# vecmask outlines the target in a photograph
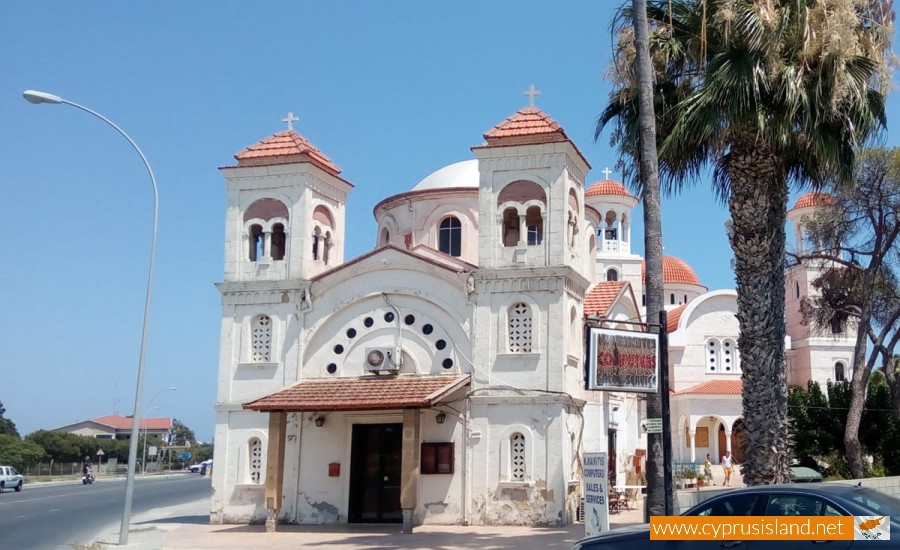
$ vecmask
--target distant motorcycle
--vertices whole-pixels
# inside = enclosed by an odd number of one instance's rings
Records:
[[[89,472],[82,477],[82,482],[84,485],[91,484],[95,481],[95,478],[93,474]]]

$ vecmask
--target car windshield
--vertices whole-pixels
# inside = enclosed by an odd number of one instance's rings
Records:
[[[886,494],[870,488],[862,488],[855,491],[849,498],[860,505],[872,511],[874,515],[900,516],[900,499]]]

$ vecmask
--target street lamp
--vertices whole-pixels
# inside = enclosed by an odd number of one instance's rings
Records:
[[[118,126],[102,115],[86,107],[45,92],[27,90],[22,93],[24,98],[31,103],[66,104],[84,111],[100,119],[111,126],[125,138],[137,152],[145,166],[150,178],[153,192],[153,222],[146,291],[135,395],[132,430],[130,442],[124,507],[119,539],[120,546],[127,544],[130,525],[138,441],[142,391],[151,298],[153,270],[156,250],[158,215],[158,193],[155,177],[147,159],[135,142]]]
[[[146,459],[147,454],[146,451],[146,443],[149,426],[146,426],[144,430],[143,444],[142,473],[146,472],[145,471]],[[177,387],[172,387],[161,391],[155,394],[151,399],[148,404],[148,413],[154,410],[160,407],[151,408],[153,402],[157,397],[163,393],[170,391],[176,391]]]

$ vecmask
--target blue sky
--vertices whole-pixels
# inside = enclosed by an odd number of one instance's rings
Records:
[[[409,190],[421,178],[447,164],[472,157],[470,150],[494,124],[528,103],[521,93],[533,82],[542,93],[535,103],[563,126],[593,166],[591,183],[618,160],[606,137],[593,143],[593,126],[610,90],[604,77],[610,54],[609,23],[617,2],[571,2],[492,1],[418,2],[14,2],[5,5],[0,24],[0,149],[4,238],[0,240],[0,379],[0,399],[23,434],[113,413],[130,414],[133,405],[151,225],[151,186],[138,157],[118,134],[95,118],[68,106],[32,105],[21,99],[23,89],[43,90],[90,107],[117,123],[140,145],[157,175],[160,197],[159,239],[143,404],[159,393],[146,415],[178,417],[204,440],[212,439],[221,306],[214,284],[223,278],[225,186],[217,167],[233,164],[235,152],[286,127],[281,121],[290,110],[301,119],[294,127],[332,158],[355,187],[348,200],[347,260],[370,249],[376,240],[372,207],[384,197]],[[728,212],[712,198],[704,181],[663,204],[665,251],[686,260],[710,289],[733,287],[730,249],[723,229]],[[641,212],[636,209],[635,243],[642,249]]]

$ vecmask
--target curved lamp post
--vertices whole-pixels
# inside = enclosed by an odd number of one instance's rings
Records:
[[[31,90],[27,90],[22,94],[29,103],[66,104],[84,111],[100,119],[112,127],[128,141],[138,154],[145,166],[150,178],[153,192],[153,222],[145,302],[135,396],[133,418],[126,483],[125,501],[119,539],[119,545],[127,545],[130,524],[138,441],[142,391],[151,298],[152,280],[156,249],[158,214],[158,193],[155,177],[148,161],[138,146],[121,128],[105,117],[91,109],[49,93]]]
[[[142,473],[146,472],[145,471],[146,459],[146,445],[147,437],[149,426],[145,427],[144,431],[142,451],[143,458],[142,459]],[[148,414],[159,407],[152,408],[153,401],[160,395],[167,392],[172,391],[176,391],[177,387],[172,387],[160,391],[153,396],[148,403]]]

